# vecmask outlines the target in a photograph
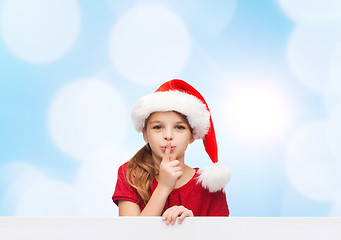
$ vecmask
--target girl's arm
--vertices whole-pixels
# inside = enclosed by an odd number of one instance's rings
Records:
[[[162,213],[166,202],[169,195],[171,191],[170,191],[163,187],[159,185],[158,185],[154,191],[150,199],[147,204],[143,210],[140,214],[140,216],[161,216]]]
[[[141,211],[140,212],[140,208],[136,203],[129,201],[123,200],[119,200],[118,204],[119,210],[119,216],[139,216]]]
[[[140,206],[135,203],[130,201],[120,200],[118,204],[119,208],[119,216],[161,216],[162,212],[163,212],[164,206],[168,197],[169,193],[158,186],[154,191],[150,199],[145,207],[141,213]]]
[[[170,156],[171,148],[170,142],[166,146],[165,154],[160,164],[159,175],[159,182],[150,199],[145,207],[142,212],[137,204],[132,202],[126,201],[119,201],[119,216],[161,216],[167,199],[170,193],[174,189],[176,182],[182,175],[182,171],[178,160],[175,160],[175,156]]]

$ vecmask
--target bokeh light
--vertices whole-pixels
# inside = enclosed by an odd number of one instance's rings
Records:
[[[2,35],[5,42],[10,51],[22,60],[32,63],[45,63],[53,61],[61,57],[68,52],[75,42],[80,32],[81,18],[79,7],[76,0],[63,0],[59,1],[47,0],[13,0],[5,2],[1,15],[1,25]]]
[[[280,5],[286,14],[296,21],[304,23],[305,22],[313,22],[317,23],[324,22],[338,21],[341,20],[341,14],[340,16],[341,8],[341,2],[338,0],[282,0],[278,0]]]
[[[341,196],[339,196],[338,200],[333,202],[330,212],[330,217],[339,217],[341,214]]]
[[[298,25],[290,36],[287,49],[287,55],[289,64],[292,70],[296,75],[298,79],[308,86],[318,91],[325,91],[329,83],[329,77],[328,79],[331,58],[338,44],[341,40],[341,31],[339,27],[331,26],[310,26]]]
[[[76,200],[79,204],[78,205],[79,210],[83,216],[118,216],[118,212],[115,204],[113,204],[111,197],[115,186],[117,175],[117,170],[119,166],[130,159],[133,155],[133,153],[126,150],[121,146],[115,146],[106,152],[98,152],[96,157],[84,163],[80,168],[76,177],[75,186],[75,192]]]
[[[118,92],[110,85],[102,81],[93,79],[81,80],[73,82],[61,89],[52,102],[48,117],[48,121],[50,133],[53,140],[58,147],[67,154],[80,160],[85,161],[99,152],[123,142],[126,132],[128,115],[124,101]]]
[[[222,108],[224,112],[224,117],[227,130],[235,136],[245,142],[260,144],[268,142],[269,140],[280,139],[283,133],[290,124],[291,116],[290,101],[286,96],[284,90],[272,84],[268,84],[263,82],[251,82],[231,85],[227,89],[226,94],[226,98],[224,99]]]
[[[152,85],[161,83],[173,78],[181,71],[186,64],[190,53],[190,36],[184,24],[180,18],[170,10],[160,5],[141,5],[130,10],[123,14],[115,25],[110,38],[110,54],[114,65],[121,74],[129,80],[135,83],[143,85]]]
[[[295,134],[290,141],[287,146],[285,161],[285,166],[288,178],[290,182],[299,192],[308,197],[320,201],[332,201],[335,197],[335,195],[339,190],[338,172],[335,167],[338,166],[338,160],[331,151],[328,139],[326,122],[316,122],[304,126],[298,131]]]
[[[222,33],[224,29],[228,26],[236,11],[238,2],[237,0],[231,0],[227,1],[223,0],[214,0],[210,1],[200,0],[188,0],[186,1],[176,1],[172,4],[186,24],[191,31],[191,33],[197,35],[197,37],[214,37]],[[195,39],[200,41],[200,38]]]
[[[41,170],[33,166],[23,162],[17,162],[8,164],[3,167],[3,171],[7,173],[9,178],[13,178],[8,187],[8,193],[6,197],[6,206],[11,208],[13,204],[15,206],[13,210],[15,215],[20,216],[38,216],[42,217],[47,216],[75,216],[79,215],[74,199],[72,195],[74,191],[70,184],[56,179],[51,179]]]
[[[341,150],[340,146],[341,142],[341,104],[338,104],[330,114],[331,115],[329,120],[327,124],[328,144],[330,145],[330,149],[335,156],[339,159],[339,163],[341,164]],[[341,167],[339,170],[341,171]]]
[[[330,63],[329,72],[330,85],[333,90],[334,91],[341,97],[341,52],[341,39],[339,43],[337,46],[336,46],[331,57]]]

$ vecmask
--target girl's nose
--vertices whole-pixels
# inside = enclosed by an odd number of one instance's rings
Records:
[[[168,141],[172,140],[173,138],[173,134],[172,130],[167,130],[166,129],[164,138]]]

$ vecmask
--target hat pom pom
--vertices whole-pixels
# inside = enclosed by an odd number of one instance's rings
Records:
[[[231,173],[230,169],[226,166],[220,165],[216,163],[212,165],[205,168],[201,169],[198,170],[199,177],[198,178],[198,183],[201,183],[203,187],[207,189],[211,192],[223,191],[226,185],[229,181],[231,178]]]

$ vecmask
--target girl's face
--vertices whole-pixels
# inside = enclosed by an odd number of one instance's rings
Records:
[[[155,112],[150,115],[147,121],[145,129],[143,131],[144,140],[149,144],[152,151],[153,156],[157,158],[157,160],[161,160],[164,155],[167,144],[169,141],[171,144],[171,154],[175,156],[177,160],[183,160],[185,151],[188,145],[194,141],[192,134],[191,129],[187,121],[180,114],[173,111],[168,111],[166,112]]]

